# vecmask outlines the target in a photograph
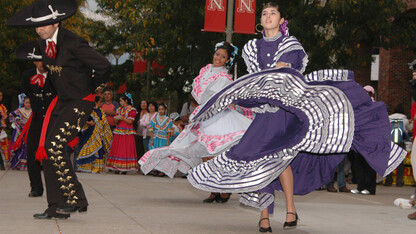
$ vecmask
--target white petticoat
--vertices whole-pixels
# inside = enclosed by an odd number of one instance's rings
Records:
[[[185,173],[190,169],[200,164],[203,157],[209,157],[217,155],[238,143],[253,120],[233,109],[228,109],[205,121],[190,123],[174,141],[170,146],[151,150],[144,154],[139,161],[139,163],[144,174],[148,173],[154,169],[162,172],[172,178],[178,170]]]

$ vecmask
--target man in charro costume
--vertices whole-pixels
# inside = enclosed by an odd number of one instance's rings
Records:
[[[48,106],[56,95],[56,92],[47,73],[47,71],[42,62],[42,55],[37,41],[32,41],[19,46],[15,53],[16,53],[17,58],[25,60],[31,61],[35,64],[36,68],[30,69],[23,72],[21,76],[21,84],[22,90],[31,101],[32,115],[26,124],[19,138],[13,147],[17,149],[24,140],[27,144],[27,164],[31,190],[28,197],[38,197],[43,195],[43,185],[41,177],[41,170],[42,168],[40,162],[35,160],[35,156],[39,143],[43,122]]]
[[[47,193],[48,207],[43,213],[33,215],[37,219],[68,218],[72,211],[86,212],[88,203],[81,184],[78,180],[71,163],[70,156],[64,151],[64,146],[72,141],[84,125],[88,118],[94,105],[94,92],[102,89],[109,76],[111,66],[106,58],[90,47],[87,41],[71,32],[61,27],[61,21],[70,17],[77,11],[78,6],[75,0],[60,1],[56,0],[36,0],[33,4],[17,13],[8,21],[7,25],[17,27],[35,27],[38,34],[41,38],[39,44],[42,54],[42,59],[57,93],[57,97],[51,102],[46,114],[40,139],[39,147],[36,154],[36,159],[42,162],[44,173]]]

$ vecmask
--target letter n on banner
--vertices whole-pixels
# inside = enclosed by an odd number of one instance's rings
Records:
[[[254,34],[255,27],[255,23],[256,1],[254,0],[236,0],[235,5],[234,33],[250,34]]]
[[[205,20],[204,31],[219,32],[223,32],[225,31],[226,11],[226,6],[227,0],[206,0]]]

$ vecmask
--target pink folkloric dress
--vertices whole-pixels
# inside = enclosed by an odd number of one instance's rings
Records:
[[[141,170],[146,174],[155,169],[164,173],[172,178],[178,170],[185,173],[190,169],[198,165],[202,162],[202,157],[210,157],[218,154],[228,149],[239,141],[252,121],[254,115],[249,109],[241,108],[237,106],[229,106],[227,110],[212,118],[207,121],[195,123],[191,121],[169,146],[151,150],[144,154],[140,160]],[[211,63],[201,69],[199,75],[194,79],[193,84],[192,95],[199,105],[204,104],[212,96],[228,85],[232,83],[232,77],[225,67],[214,67]],[[197,107],[192,116],[199,112]]]
[[[135,131],[133,125],[121,120],[117,125],[113,133],[113,140],[110,151],[107,161],[106,168],[112,170],[116,170],[124,172],[131,171],[137,171],[138,167],[136,150],[135,141]],[[136,109],[130,106],[120,107],[117,110],[117,115],[120,115],[128,119],[134,120],[137,113]]]

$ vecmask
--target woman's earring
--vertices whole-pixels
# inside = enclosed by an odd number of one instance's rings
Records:
[[[256,23],[255,29],[258,33],[262,32],[263,28],[259,22],[257,25]]]

